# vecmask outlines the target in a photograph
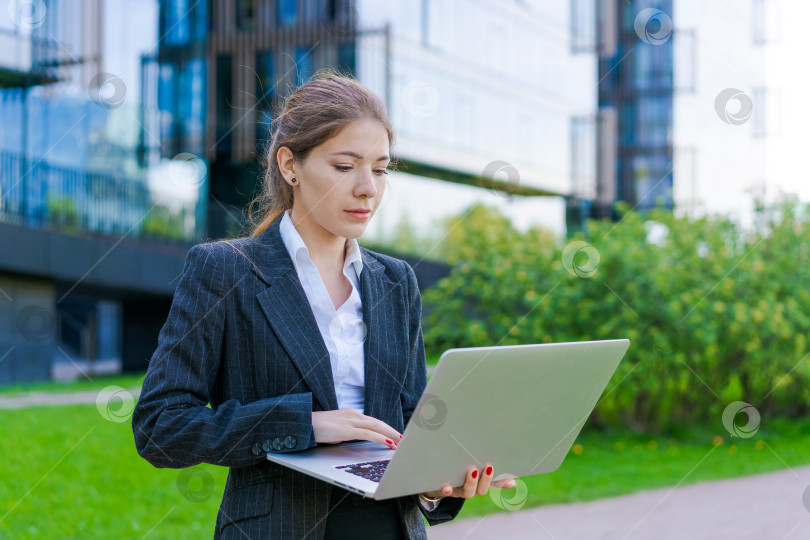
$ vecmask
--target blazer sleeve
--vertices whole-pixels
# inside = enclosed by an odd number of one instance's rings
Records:
[[[214,407],[208,407],[221,362],[224,336],[230,323],[226,316],[226,299],[229,294],[239,294],[238,284],[231,286],[225,283],[225,254],[210,244],[194,245],[186,257],[183,274],[174,295],[168,318],[159,334],[158,346],[151,359],[132,418],[134,437],[138,454],[157,467],[179,468],[192,466],[203,462],[231,467],[250,466],[266,460],[268,441],[292,435],[297,440],[292,449],[284,448],[281,452],[301,450],[316,445],[311,421],[312,393],[297,393],[245,403],[230,398]]]
[[[402,389],[401,400],[405,425],[407,425],[422,394],[427,383],[426,358],[421,322],[421,296],[415,274],[411,266],[405,261],[407,277],[408,305],[409,317],[409,363],[408,376]],[[415,501],[418,507],[431,526],[454,519],[460,511],[466,499],[457,497],[445,497],[438,502],[433,510],[427,510],[417,494],[411,496]]]

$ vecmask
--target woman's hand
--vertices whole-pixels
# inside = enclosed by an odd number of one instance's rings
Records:
[[[316,443],[336,443],[354,440],[367,440],[381,443],[392,449],[396,448],[402,437],[400,433],[383,421],[363,414],[353,408],[312,412],[312,422]]]
[[[498,488],[514,488],[516,484],[515,480],[510,478],[498,480],[493,482],[493,477],[494,471],[492,465],[485,465],[483,472],[479,475],[478,469],[474,467],[469,469],[466,476],[464,486],[451,488],[448,483],[438,490],[422,493],[426,497],[433,498],[456,497],[468,499],[477,494],[482,495],[486,494],[491,485]]]

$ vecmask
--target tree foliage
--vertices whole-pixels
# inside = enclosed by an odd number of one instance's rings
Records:
[[[763,417],[769,414],[796,416],[807,413],[810,400],[810,368],[806,340],[810,326],[810,271],[808,247],[808,211],[803,206],[786,203],[760,210],[754,227],[744,229],[726,216],[711,216],[692,219],[656,209],[644,215],[621,206],[621,221],[589,221],[584,232],[559,243],[550,232],[538,227],[521,234],[495,209],[478,206],[447,222],[448,232],[441,251],[454,266],[450,275],[422,295],[430,314],[422,324],[428,352],[439,352],[447,348],[628,338],[632,343],[591,418],[599,426],[629,425],[641,431],[660,432],[695,422],[720,422],[724,408],[733,401],[745,401],[757,408]]]

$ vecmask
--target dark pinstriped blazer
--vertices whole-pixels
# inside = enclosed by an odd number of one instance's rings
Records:
[[[281,238],[278,218],[260,236],[196,245],[189,251],[167,320],[160,333],[132,419],[137,452],[156,467],[183,468],[204,462],[230,467],[213,538],[218,539],[323,538],[330,497],[342,497],[348,492],[266,460],[264,452],[293,452],[316,446],[310,412],[338,409],[329,356],[292,261]],[[414,273],[406,262],[361,248],[363,263],[359,284],[367,333],[365,345],[365,412],[403,432],[426,385],[425,353],[421,327],[421,299]],[[454,519],[464,502],[464,498],[445,498],[432,513],[424,510],[414,495],[396,499],[408,538],[427,538],[422,513],[431,525]]]

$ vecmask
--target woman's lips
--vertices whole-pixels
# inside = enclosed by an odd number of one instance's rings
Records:
[[[361,220],[369,219],[368,218],[371,214],[370,210],[368,211],[344,211],[346,212],[350,215],[356,219]]]

